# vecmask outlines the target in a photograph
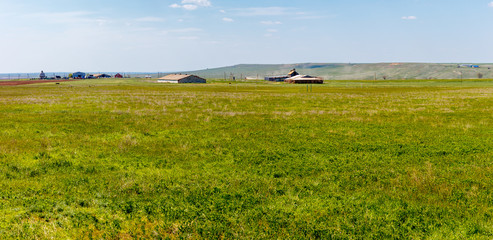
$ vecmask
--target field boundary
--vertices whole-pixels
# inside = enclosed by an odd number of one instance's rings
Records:
[[[59,82],[63,82],[78,81],[76,80],[26,80],[24,81],[0,81],[0,86],[11,86],[24,85],[33,84],[44,83]]]

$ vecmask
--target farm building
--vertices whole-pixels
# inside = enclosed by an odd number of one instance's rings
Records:
[[[299,73],[295,70],[297,69],[293,69],[287,74],[289,75],[277,76],[271,76],[263,78],[267,81],[282,82],[283,82],[287,79],[291,77],[293,77],[299,75]]]
[[[268,76],[270,77],[266,77],[263,79],[267,81],[280,82],[285,82],[283,81],[289,77],[285,76]]]
[[[206,79],[194,75],[178,74],[170,74],[168,75],[158,79],[158,82],[161,83],[206,83]]]
[[[297,76],[300,74],[295,70],[297,69],[293,69],[288,73],[288,77],[292,77]]]
[[[291,77],[286,79],[285,82],[289,83],[300,84],[323,84],[324,82],[324,80],[323,79],[319,77],[315,77],[307,75],[297,75],[293,77]]]
[[[123,78],[123,76],[119,73],[118,73],[113,77],[118,78]]]
[[[72,74],[72,78],[77,79],[84,79],[86,76],[86,74],[82,72],[76,72]]]
[[[95,74],[94,73],[93,78],[111,78],[111,75],[105,74]]]

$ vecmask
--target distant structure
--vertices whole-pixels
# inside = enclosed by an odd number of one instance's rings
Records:
[[[113,76],[106,74],[96,74],[92,75],[89,75],[93,77],[91,78],[110,78]]]
[[[267,81],[282,82],[298,84],[323,84],[324,80],[323,79],[319,77],[315,77],[307,75],[301,75],[295,70],[297,69],[292,69],[287,75],[283,76],[277,76],[265,77],[266,82]]]
[[[269,76],[264,78],[265,81],[280,82],[285,82],[283,81],[289,77],[286,76]]]
[[[75,79],[85,79],[86,77],[86,73],[80,72],[76,72],[72,73],[72,78]]]
[[[158,81],[160,83],[206,83],[206,79],[194,75],[180,74],[169,74],[169,75],[159,78]]]
[[[40,79],[46,79],[46,75],[42,70],[39,76]]]
[[[297,69],[293,69],[289,72],[288,77],[293,77],[299,75],[299,73],[295,70]]]
[[[315,77],[307,75],[297,75],[286,79],[285,82],[289,83],[298,84],[323,84],[324,82],[324,80],[323,79],[319,77]]]
[[[480,66],[479,65],[465,64],[460,64],[462,65],[458,65],[458,68],[464,67],[469,68],[480,68]]]
[[[113,77],[118,78],[124,78],[122,77],[124,76],[119,73],[118,73]]]
[[[283,82],[288,78],[293,77],[299,75],[299,73],[295,70],[297,69],[293,69],[287,74],[289,75],[273,76],[265,77],[264,79],[267,81],[279,82]]]

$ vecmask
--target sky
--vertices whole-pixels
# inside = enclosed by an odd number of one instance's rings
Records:
[[[150,72],[185,71],[243,64],[279,64],[313,62],[328,63],[422,62],[437,63],[493,63],[493,0],[287,0],[92,0],[0,0],[0,73],[35,72],[72,72],[76,71],[99,72]]]

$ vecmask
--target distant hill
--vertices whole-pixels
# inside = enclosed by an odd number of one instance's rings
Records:
[[[234,77],[237,79],[244,78],[249,78],[262,79],[266,76],[286,75],[294,67],[300,74],[307,75],[313,75],[322,77],[327,80],[371,80],[375,78],[380,79],[454,79],[461,78],[461,71],[463,79],[484,78],[493,79],[493,64],[476,64],[480,68],[474,68],[463,66],[459,68],[459,64],[414,63],[383,63],[361,64],[318,63],[301,63],[297,64],[242,64],[233,66],[187,72],[182,72],[185,73],[199,75],[206,78],[227,79]]]
[[[170,72],[171,73],[193,74],[210,79],[242,79],[248,78],[255,79],[263,79],[267,76],[273,76],[286,75],[291,69],[296,68],[297,72],[303,75],[310,75],[322,77],[327,80],[373,80],[375,77],[380,80],[384,78],[391,80],[396,79],[460,79],[462,74],[462,78],[467,79],[475,79],[480,78],[493,79],[493,64],[480,64],[474,63],[480,68],[471,68],[466,65],[458,67],[463,64],[413,63],[382,63],[360,64],[328,63],[299,63],[297,64],[243,64],[232,66],[194,71]],[[38,78],[40,73],[5,73],[0,75],[0,80]],[[125,76],[136,77],[152,76],[154,78],[165,76],[168,72],[119,72]],[[46,72],[48,77],[58,75],[63,77],[68,76],[69,72]],[[113,75],[117,72],[86,72],[89,73],[105,73]]]

